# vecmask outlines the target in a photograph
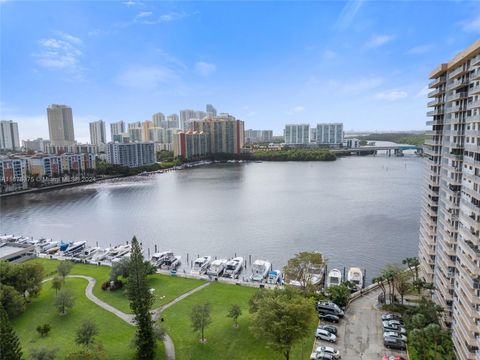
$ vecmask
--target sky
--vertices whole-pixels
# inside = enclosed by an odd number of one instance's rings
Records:
[[[286,123],[343,122],[346,131],[425,130],[428,75],[436,66],[449,60],[480,37],[480,2],[454,1],[335,1],[285,2],[261,1],[153,2],[132,0],[114,1],[30,1],[0,0],[0,119],[18,121],[21,139],[48,138],[47,105],[66,104],[72,107],[76,139],[85,142],[89,140],[88,122],[101,119],[108,123],[123,120],[127,122],[148,120],[155,112],[176,113],[181,109],[205,110],[205,105],[210,102],[221,112],[227,112],[245,121],[245,129],[273,129],[275,134],[281,134]]]

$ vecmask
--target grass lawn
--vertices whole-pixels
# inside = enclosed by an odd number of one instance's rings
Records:
[[[267,348],[265,343],[254,337],[249,329],[250,315],[248,311],[248,300],[257,289],[245,287],[213,283],[211,285],[177,303],[162,313],[165,321],[163,326],[172,338],[175,345],[177,360],[197,359],[285,359],[282,355],[274,352]],[[190,312],[193,305],[207,300],[211,306],[212,322],[206,330],[205,335],[207,339],[207,344],[199,344],[200,335],[191,331]],[[242,309],[242,314],[239,319],[240,328],[236,329],[232,327],[234,321],[226,316],[230,305],[235,303],[240,305]],[[304,339],[304,359],[308,359],[313,346],[314,334],[317,322],[313,321],[311,329],[311,335]],[[291,359],[301,359],[301,343],[292,350]]]
[[[75,264],[71,270],[71,274],[91,276],[97,280],[93,292],[98,298],[122,311],[126,313],[131,313],[128,301],[122,289],[113,292],[101,290],[101,284],[108,280],[111,268],[107,266],[99,266],[88,264]],[[181,278],[170,276],[156,274],[149,277],[149,283],[150,287],[155,289],[155,301],[152,308],[157,308],[196,287],[204,283],[204,281],[195,279]],[[30,261],[40,263],[44,266],[46,277],[55,275],[57,267],[60,262],[59,260],[42,259],[38,258]]]
[[[46,347],[58,349],[57,356],[62,359],[71,352],[79,348],[75,343],[75,332],[82,320],[89,319],[95,321],[99,328],[97,339],[103,346],[110,359],[134,359],[134,350],[128,346],[134,334],[135,328],[112,314],[100,308],[85,297],[84,293],[87,280],[70,278],[66,280],[65,287],[71,288],[75,294],[75,306],[64,316],[59,315],[54,305],[55,290],[51,289],[50,282],[46,282],[43,286],[39,296],[30,303],[24,313],[13,321],[13,325],[21,340],[24,353],[27,357],[32,348]],[[42,338],[35,330],[37,326],[47,323],[51,325],[51,330],[48,336]],[[164,351],[163,344],[159,342],[158,353],[158,359],[164,359]]]

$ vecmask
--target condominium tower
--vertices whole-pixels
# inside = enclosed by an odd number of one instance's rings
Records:
[[[0,150],[15,150],[20,149],[20,144],[18,130],[18,123],[12,121],[2,120],[0,123]]]
[[[111,137],[111,141],[114,141],[114,136],[117,135],[125,133],[125,125],[124,121],[118,121],[120,122],[111,123],[110,125]]]
[[[310,128],[310,124],[287,124],[285,127],[284,132],[285,144],[298,145],[302,144],[307,146],[309,142]]]
[[[89,123],[91,144],[99,146],[105,145],[107,143],[106,138],[106,130],[105,123],[103,120],[100,120]]]
[[[427,105],[432,109],[426,114],[432,118],[426,124],[432,127],[431,136],[425,143],[425,153],[427,157],[427,172],[421,219],[419,255],[422,273],[425,280],[434,284],[435,289],[433,300],[444,308],[443,324],[452,328],[452,335],[458,360],[480,360],[480,354],[480,39],[447,63],[439,65],[431,74],[429,86],[432,90],[428,95],[431,100]]]
[[[316,133],[316,143],[319,145],[340,146],[343,142],[343,123],[321,123],[317,124]]]
[[[75,140],[73,122],[72,108],[64,105],[51,104],[47,109],[48,123],[49,129],[49,133],[51,145],[67,146],[75,144]]]

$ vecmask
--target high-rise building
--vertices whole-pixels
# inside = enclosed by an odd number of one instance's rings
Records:
[[[153,142],[119,143],[114,143],[112,142],[107,144],[107,161],[108,163],[131,167],[138,167],[147,165],[151,165],[155,163],[155,147]]]
[[[22,142],[22,146],[27,150],[35,151],[40,152],[46,152],[47,146],[51,145],[50,144],[50,141],[42,139],[43,138],[38,138],[35,140],[23,140]]]
[[[185,126],[188,121],[196,118],[196,111],[190,109],[180,110],[180,127],[182,130],[186,130]]]
[[[2,120],[0,123],[0,150],[16,150],[20,149],[20,144],[18,130],[18,124],[10,120]]]
[[[312,143],[316,143],[317,135],[316,136],[317,132],[317,128],[314,127],[310,129],[310,142]]]
[[[154,126],[153,122],[148,120],[141,123],[143,124],[141,126],[142,130],[142,142],[146,142],[149,141],[149,129],[153,128]]]
[[[202,158],[208,155],[209,149],[209,136],[202,131],[196,132],[198,131],[189,130],[185,132],[179,132],[174,135],[173,148],[175,158],[176,157],[181,157],[188,160]]]
[[[217,116],[217,111],[213,105],[211,104],[207,104],[206,107],[206,112],[207,116],[212,117],[212,118]]]
[[[167,130],[165,128],[161,127],[153,127],[148,129],[149,133],[149,137],[148,141],[152,141],[158,143],[165,143],[166,141],[166,134]]]
[[[285,144],[296,145],[307,145],[309,142],[310,124],[287,124],[285,127],[284,132]]]
[[[100,147],[104,146],[107,143],[106,138],[106,130],[105,123],[103,120],[100,120],[89,123],[90,133],[90,138],[91,144],[96,145]]]
[[[165,116],[163,113],[159,112],[152,115],[152,121],[154,125],[154,127],[164,127],[166,126],[165,121]]]
[[[130,127],[129,125],[128,130],[128,136],[131,142],[141,142],[143,138],[143,131],[142,127]]]
[[[419,254],[421,273],[425,280],[433,283],[435,288],[433,300],[444,308],[443,322],[446,326],[450,326],[458,360],[478,360],[480,356],[480,161],[480,39],[447,63],[439,65],[430,75],[429,87],[432,89],[428,95],[432,100],[427,105],[433,109],[426,114],[432,118],[426,124],[432,127],[431,136],[425,143],[424,152],[427,156],[427,172],[421,220]]]
[[[330,146],[337,147],[343,144],[343,123],[317,123],[316,138],[316,143],[319,145],[326,145]]]
[[[111,140],[114,141],[114,136],[117,135],[125,133],[125,125],[124,121],[120,121],[118,122],[112,123],[110,124],[111,136]]]
[[[273,131],[271,130],[257,130],[247,129],[249,130],[245,130],[245,143],[262,143],[271,142],[273,138]]]
[[[207,118],[207,113],[203,111],[196,111],[195,114],[195,118],[201,120],[203,120],[206,116]]]
[[[167,117],[167,129],[169,129],[173,128],[178,129],[179,127],[179,116],[176,114],[172,114]]]
[[[74,131],[73,121],[72,108],[65,105],[52,104],[47,108],[47,112],[49,129],[49,133],[51,145],[67,146],[75,144],[75,140]]]

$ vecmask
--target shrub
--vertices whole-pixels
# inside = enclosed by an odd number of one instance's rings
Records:
[[[48,324],[43,324],[45,325],[41,325],[37,326],[36,331],[41,335],[39,336],[43,337],[47,336],[51,329],[51,326]]]

